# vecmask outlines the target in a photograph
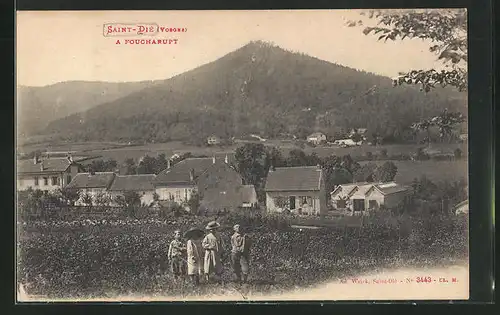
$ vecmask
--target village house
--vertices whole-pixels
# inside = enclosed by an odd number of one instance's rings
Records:
[[[207,137],[207,144],[210,145],[216,145],[221,143],[221,139],[218,137],[214,135]]]
[[[358,134],[362,136],[363,138],[366,134],[367,130],[367,128],[354,128],[356,129],[351,129],[349,133],[349,137],[350,135],[351,137],[355,135],[356,134]]]
[[[313,133],[307,137],[307,142],[317,145],[322,144],[320,143],[326,142],[327,139],[326,135],[320,132],[316,132],[314,133]]]
[[[257,202],[255,190],[253,186],[243,185],[242,179],[238,172],[231,167],[227,155],[223,162],[214,157],[210,158],[188,158],[183,160],[161,172],[157,175],[153,182],[155,189],[160,201],[171,201],[184,206],[196,192],[200,197],[200,208],[207,211],[228,210],[240,207],[253,207]]]
[[[319,166],[301,166],[299,167],[288,167],[276,168],[270,171],[267,177],[265,186],[266,200],[266,207],[269,212],[281,212],[287,210],[298,214],[319,215],[326,214],[326,196],[323,172]]]
[[[74,178],[66,187],[66,189],[74,189],[80,191],[81,194],[75,205],[86,205],[85,195],[90,196],[93,203],[100,196],[106,196],[112,198],[108,191],[112,184],[116,176],[115,172],[92,172],[90,173],[81,173],[77,174]]]
[[[407,201],[410,196],[411,188],[393,182],[383,183],[374,183],[360,182],[358,183],[354,183],[339,185],[330,193],[331,201],[334,208],[341,211],[346,210],[353,214],[362,214],[366,211],[378,210],[382,206],[386,208],[394,208]]]
[[[52,191],[63,188],[70,183],[75,176],[83,169],[81,165],[75,162],[71,156],[55,158],[47,158],[43,159],[35,156],[33,160],[21,160],[17,161],[17,190],[19,191],[26,190],[30,188],[35,190]]]
[[[256,207],[258,202],[256,192],[253,185],[244,185],[243,180],[239,173],[228,164],[220,161],[213,164],[196,179],[197,191],[201,197],[200,207],[202,211],[208,212],[221,211],[228,211],[240,208],[252,208]]]
[[[154,187],[153,182],[155,178],[155,174],[142,174],[138,175],[116,175],[108,191],[109,194],[114,201],[119,196],[123,196],[124,192],[135,192],[140,196],[141,204],[147,205],[147,206],[151,205],[154,201],[155,188]]]
[[[358,146],[362,144],[362,141],[356,142],[351,139],[337,139],[339,140],[335,140],[334,143],[336,145],[344,147],[353,146]]]
[[[468,214],[469,212],[469,201],[467,200],[465,200],[455,205],[454,209],[454,213],[458,215],[461,214]]]

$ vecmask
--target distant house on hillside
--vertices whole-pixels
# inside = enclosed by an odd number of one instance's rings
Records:
[[[168,200],[173,201],[179,204],[186,204],[196,192],[201,196],[200,206],[208,211],[225,210],[229,210],[247,205],[254,205],[257,199],[253,197],[253,193],[249,192],[249,187],[242,184],[242,179],[238,172],[229,165],[227,157],[223,161],[212,158],[188,158],[177,163],[170,168],[159,173],[153,181],[155,191],[158,195],[160,200]]]
[[[113,172],[97,172],[93,173],[80,173],[75,176],[71,182],[67,185],[66,189],[72,189],[79,190],[82,194],[79,199],[75,204],[78,205],[85,205],[85,195],[90,196],[93,202],[95,201],[97,196],[101,195],[105,196],[109,196],[108,191],[112,184],[115,178],[116,174]]]
[[[367,130],[367,128],[354,128],[350,130],[349,135],[350,136],[352,136],[356,134],[362,135],[362,136],[366,134]]]
[[[356,142],[351,139],[339,139],[334,141],[334,144],[342,147],[355,146],[361,145],[362,144],[361,140],[360,142]]]
[[[123,192],[131,191],[136,192],[140,197],[142,204],[149,205],[153,203],[154,199],[155,189],[153,183],[155,176],[154,174],[141,174],[139,175],[117,175],[114,179],[108,191],[113,200],[118,196],[123,196]]]
[[[354,183],[339,185],[330,193],[331,201],[335,209],[342,210],[346,209],[353,214],[362,214],[366,211],[376,211],[382,206],[389,208],[397,207],[399,205],[407,201],[410,196],[411,189],[408,187],[400,185],[394,182],[384,183],[373,183],[362,182],[358,183]]]
[[[221,139],[218,137],[214,135],[213,135],[207,138],[207,144],[210,145],[216,145],[221,143]]]
[[[83,170],[82,166],[74,161],[71,156],[55,158],[48,158],[42,159],[37,156],[35,156],[33,160],[17,160],[17,191],[26,190],[29,188],[42,190],[45,191],[53,191],[67,186],[77,174]]]
[[[320,132],[315,132],[307,137],[307,142],[317,145],[323,143],[324,141],[325,143],[327,139],[326,135]]]
[[[468,199],[457,204],[454,208],[454,213],[458,215],[459,214],[468,214],[469,212],[469,203]]]
[[[303,166],[299,167],[289,167],[277,168],[269,172],[265,185],[266,199],[266,207],[269,212],[280,212],[287,210],[301,214],[318,215],[322,215],[326,213],[326,198],[324,177],[323,172],[319,166]]]

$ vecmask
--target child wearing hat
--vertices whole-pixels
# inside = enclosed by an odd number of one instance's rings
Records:
[[[201,242],[201,238],[203,237],[203,231],[196,229],[191,229],[186,232],[185,237],[188,238],[187,245],[187,272],[193,284],[199,285],[199,276],[203,274],[203,250]],[[201,233],[201,235],[197,235],[197,232]]]
[[[231,243],[232,247],[231,254],[231,261],[234,273],[235,273],[236,279],[239,283],[242,279],[244,284],[247,280],[249,268],[249,242],[247,239],[246,235],[242,233],[240,225],[237,224],[233,227],[234,233],[231,238]]]
[[[181,276],[183,268],[182,269],[183,257],[182,259],[183,254],[186,249],[181,241],[181,234],[179,230],[175,230],[174,233],[174,240],[170,244],[168,251],[168,259],[170,262],[171,271],[176,279],[177,279]]]
[[[208,282],[210,275],[215,274],[219,277],[222,273],[222,268],[221,257],[223,250],[223,246],[220,237],[214,232],[220,226],[217,222],[213,221],[206,226],[208,233],[205,237],[202,242],[202,246],[205,251],[204,264],[204,269],[205,277]]]

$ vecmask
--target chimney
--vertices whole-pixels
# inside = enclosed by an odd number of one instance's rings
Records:
[[[216,163],[216,159],[214,155],[212,159],[213,163],[214,165]]]
[[[228,156],[226,153],[225,159],[226,160],[224,160],[227,165],[228,163]]]
[[[191,183],[193,180],[194,182],[194,169],[191,169],[189,173]]]
[[[34,164],[36,165],[38,162],[38,157],[36,153],[35,154],[33,160]]]
[[[73,159],[71,153],[68,153],[67,158],[70,163],[73,163]]]
[[[43,161],[40,163],[40,170],[43,171],[44,170]]]
[[[169,158],[167,161],[167,169],[170,169],[171,167],[171,161]]]

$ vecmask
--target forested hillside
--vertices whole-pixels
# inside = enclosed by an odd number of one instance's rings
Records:
[[[330,135],[344,128],[367,128],[371,131],[401,139],[408,131],[409,125],[416,120],[440,113],[443,108],[466,113],[466,95],[447,89],[439,89],[426,94],[413,87],[393,87],[390,79],[317,59],[306,55],[287,51],[265,42],[252,42],[247,45],[215,61],[115,100],[51,123],[45,132],[59,134],[67,140],[137,140],[156,141],[183,140],[200,143],[209,135],[214,134],[224,137],[239,136],[250,133],[257,133],[271,138],[283,133],[291,133],[303,138],[312,131],[322,131]]]
[[[73,81],[68,81],[47,86],[39,87],[20,86],[18,90],[17,103],[18,131],[23,135],[32,135],[37,133],[48,125],[51,121],[62,118],[75,113],[85,111],[95,106],[112,101],[155,84],[151,81],[119,83],[99,82]]]

